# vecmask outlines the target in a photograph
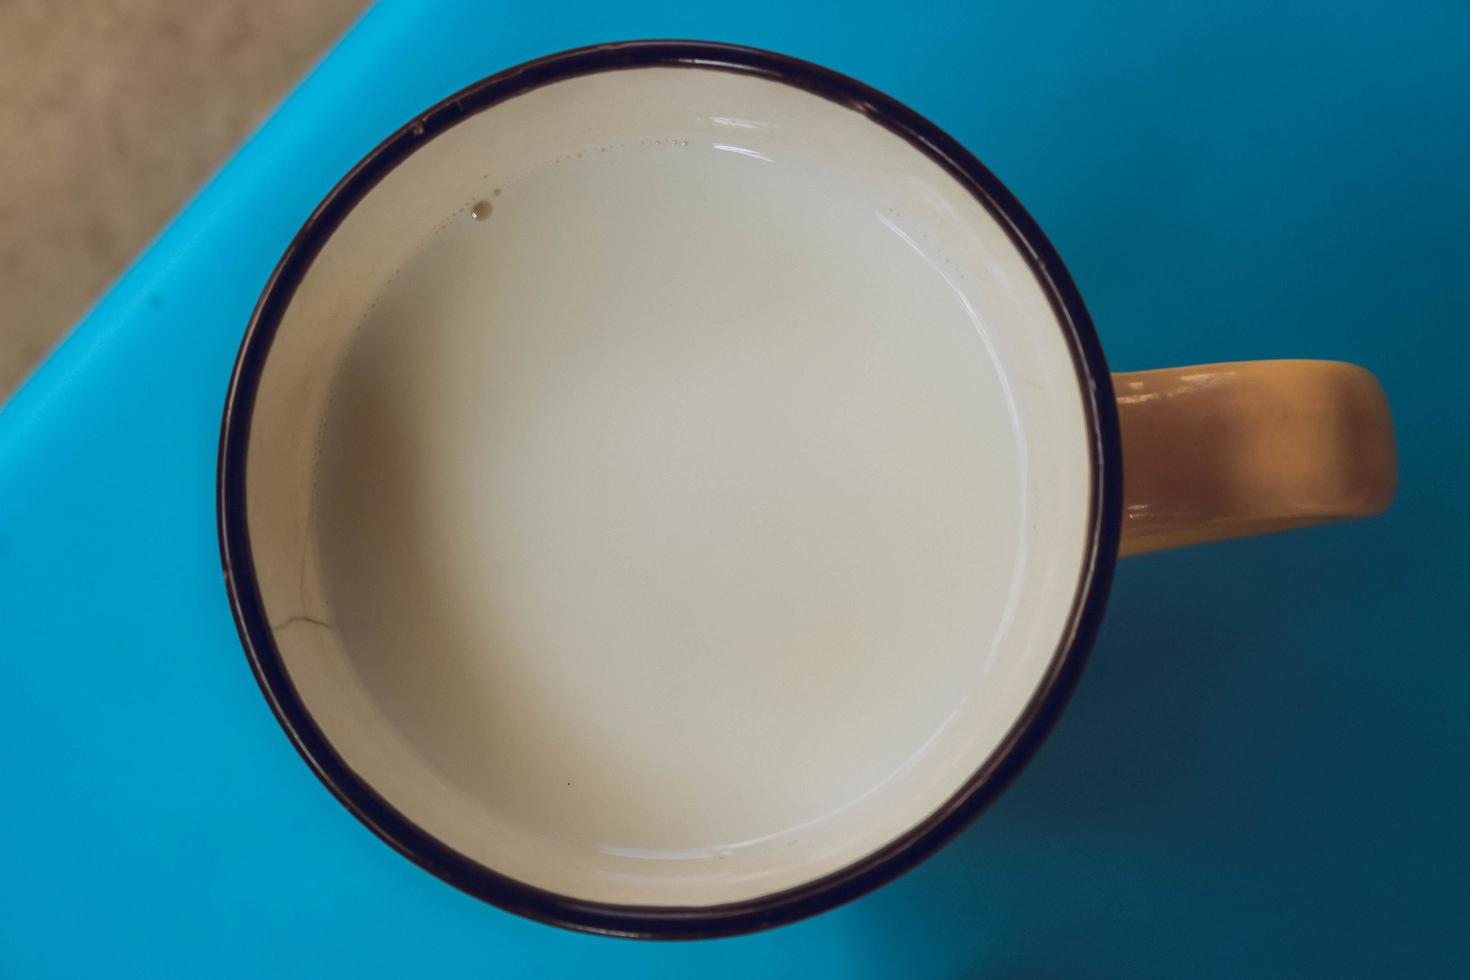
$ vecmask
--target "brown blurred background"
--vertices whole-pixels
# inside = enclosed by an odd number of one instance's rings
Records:
[[[16,385],[367,5],[361,0],[0,0],[0,299],[0,402]]]

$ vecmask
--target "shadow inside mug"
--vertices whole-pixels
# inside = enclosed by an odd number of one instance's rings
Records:
[[[404,745],[458,795],[458,806],[480,807],[534,823],[540,786],[533,783],[539,770],[570,770],[574,760],[594,758],[607,751],[576,709],[554,695],[514,657],[491,657],[488,652],[516,642],[504,629],[512,618],[480,580],[458,576],[441,555],[453,536],[470,533],[428,493],[424,472],[435,452],[414,431],[404,391],[386,378],[404,365],[393,358],[360,355],[390,338],[393,329],[368,330],[333,387],[333,407],[317,483],[318,513],[324,538],[331,618],[360,680]],[[631,819],[652,787],[614,785],[609,771],[582,766],[579,790],[621,805],[617,819]],[[442,331],[419,329],[413,355],[433,361],[428,348],[449,342]],[[507,764],[523,748],[540,762],[537,766]],[[407,330],[406,322],[386,325]]]

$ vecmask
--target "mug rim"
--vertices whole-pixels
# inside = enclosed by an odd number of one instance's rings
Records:
[[[746,46],[690,40],[635,40],[604,43],[558,52],[506,69],[469,85],[416,116],[372,149],[335,185],[295,234],[261,293],[243,336],[225,399],[217,465],[217,527],[225,583],[236,627],[253,673],[276,718],[305,762],[342,805],[392,848],[443,881],[498,908],[538,921],[584,932],[644,939],[710,938],[759,931],[818,914],[865,894],[915,866],[959,832],[999,795],[1032,757],[1071,695],[1098,631],[1116,562],[1122,503],[1121,444],[1110,374],[1090,317],[1059,255],[1036,223],[1003,184],[954,138],[904,104],[856,80],[811,62]],[[295,688],[268,625],[251,552],[245,505],[245,481],[251,419],[264,364],[283,315],[320,250],[348,214],[390,171],[426,142],[479,112],[533,89],[578,76],[645,67],[680,67],[735,72],[787,84],[860,112],[942,167],[1000,223],[1046,294],[1075,366],[1089,433],[1090,479],[1086,547],[1074,599],[1056,651],[1028,701],[998,746],[943,804],[902,835],[837,871],[764,896],[704,907],[628,905],[578,899],[514,880],[448,846],[401,813],[347,765],[319,727]]]

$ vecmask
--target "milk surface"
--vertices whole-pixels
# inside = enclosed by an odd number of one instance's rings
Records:
[[[316,468],[315,531],[333,623],[368,690],[428,767],[510,823],[616,854],[678,858],[793,838],[873,793],[923,750],[977,692],[975,679],[1004,622],[1023,549],[1021,451],[1008,385],[942,251],[874,188],[797,159],[772,161],[737,147],[671,142],[589,150],[505,182],[497,194],[454,213],[382,290],[335,377]]]

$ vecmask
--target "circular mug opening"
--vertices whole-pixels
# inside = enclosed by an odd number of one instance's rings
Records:
[[[221,459],[222,542],[232,597],[251,659],[282,721],[327,784],[379,834],[452,883],[517,911],[580,928],[648,935],[733,932],[819,910],[896,872],[950,834],[1020,763],[1066,692],[1095,622],[1117,538],[1101,446],[1117,437],[1098,401],[1107,379],[1086,315],[1045,241],[994,179],[934,127],[862,85],[801,62],[721,45],[634,43],[567,53],[494,77],[440,105],[373,152],[309,221],[269,285],[243,347],[227,409]]]

